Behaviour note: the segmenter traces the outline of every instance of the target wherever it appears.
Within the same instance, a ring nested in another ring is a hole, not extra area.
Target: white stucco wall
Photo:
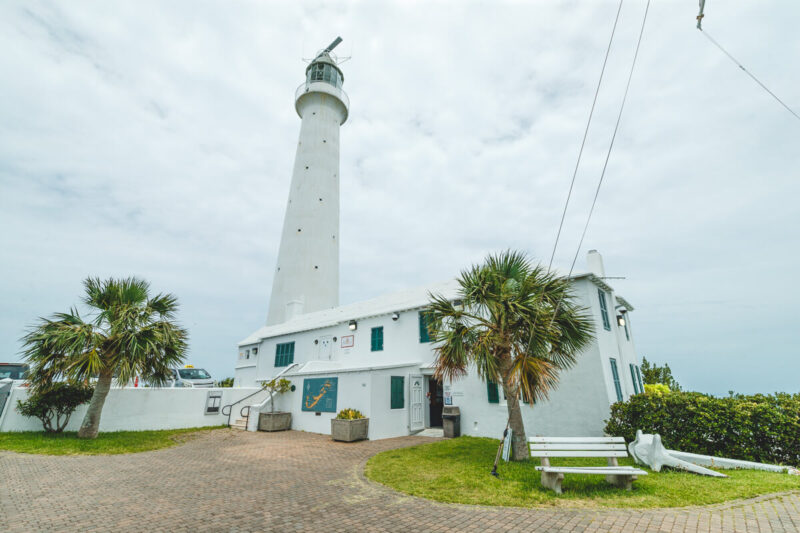
[[[209,391],[222,391],[222,407],[253,393],[257,389],[243,388],[221,388],[217,389],[183,388],[131,388],[111,389],[103,408],[99,431],[150,430],[186,428],[222,425],[227,423],[227,417],[220,414],[204,414]],[[42,431],[42,424],[38,419],[23,417],[16,409],[18,399],[24,401],[28,395],[28,388],[18,387],[13,390],[0,421],[0,432],[13,431]],[[78,408],[72,416],[66,431],[78,431],[86,410],[85,405]]]
[[[305,313],[338,306],[339,293],[339,129],[347,114],[344,103],[334,96],[314,89],[330,87],[325,83],[314,83],[309,86],[312,92],[302,93],[297,102],[297,110],[302,120],[271,295],[267,324],[278,324],[290,318],[291,313]],[[287,305],[293,310],[287,312]]]
[[[337,412],[345,408],[357,409],[370,419],[368,437],[373,440],[408,435],[408,401],[407,394],[404,409],[390,409],[390,384],[391,376],[404,376],[408,380],[407,376],[415,370],[415,365],[397,368],[377,369],[368,371],[352,372],[306,374],[298,375],[289,373],[285,377],[296,386],[296,390],[276,397],[275,410],[288,411],[292,413],[292,429],[330,435],[330,421],[337,413],[317,413],[302,410],[302,393],[304,380],[310,378],[338,378]]]
[[[379,369],[366,372],[343,373],[329,372],[324,376],[339,376],[339,396],[336,408],[352,407],[360,410],[370,417],[370,438],[384,438],[408,434],[408,384],[410,375],[431,373],[430,365],[433,360],[432,344],[419,342],[418,308],[400,312],[399,320],[393,321],[390,314],[359,319],[357,329],[350,332],[346,321],[333,326],[272,337],[255,344],[240,347],[240,351],[257,347],[259,354],[237,361],[236,384],[253,386],[257,380],[269,379],[282,369],[274,367],[276,344],[295,341],[294,363],[322,360],[339,363],[350,368],[386,365],[403,365],[403,369]],[[602,436],[611,403],[617,402],[609,358],[614,357],[617,361],[623,398],[635,393],[628,364],[638,364],[633,343],[633,332],[629,325],[630,341],[625,338],[624,330],[616,324],[615,294],[605,289],[611,330],[604,330],[601,318],[597,284],[587,278],[574,279],[575,294],[595,320],[595,340],[579,355],[577,366],[562,374],[558,388],[551,392],[550,399],[533,406],[523,405],[523,415],[529,435],[556,436]],[[488,404],[486,384],[473,373],[463,379],[452,383],[453,403],[461,408],[463,434],[499,438],[505,426],[508,411],[501,395],[501,404]],[[300,412],[302,377],[288,377],[296,384],[298,391],[279,400],[275,404],[293,412],[295,429],[329,434],[332,415]],[[403,375],[406,379],[406,403],[404,410],[390,410],[390,375]],[[371,327],[384,327],[384,351],[371,352]],[[319,342],[326,337],[333,339],[329,359]],[[353,334],[353,347],[342,348],[342,337]],[[429,423],[426,399],[425,420]]]

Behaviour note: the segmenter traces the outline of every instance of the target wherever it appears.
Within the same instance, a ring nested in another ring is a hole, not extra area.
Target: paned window
[[[488,403],[499,403],[499,392],[497,383],[493,382],[494,381],[487,380],[487,385]]]
[[[420,342],[423,343],[431,342],[431,338],[429,328],[430,316],[427,312],[421,311],[419,314],[419,330]]]
[[[281,343],[276,345],[275,367],[283,367],[292,364],[294,359],[294,350],[295,344],[293,341],[288,343]]]
[[[391,409],[404,409],[404,376],[391,376],[391,396],[390,405]]]
[[[371,330],[371,351],[383,351],[383,327],[373,327]]]
[[[615,358],[610,358],[610,362],[612,371],[612,375],[615,387],[617,397],[617,401],[621,402],[623,399],[620,380],[618,371],[617,362]]]
[[[635,393],[638,394],[642,392],[644,391],[639,390],[639,385],[636,372],[636,368],[634,364],[629,364],[630,371],[633,385]]]
[[[598,289],[598,293],[601,311],[601,315],[604,329],[610,331],[611,329],[605,293],[602,289]]]

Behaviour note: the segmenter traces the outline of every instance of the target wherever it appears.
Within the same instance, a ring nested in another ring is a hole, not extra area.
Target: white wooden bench
[[[537,466],[536,470],[541,471],[541,481],[542,485],[553,490],[558,494],[562,493],[561,485],[565,474],[585,474],[604,475],[607,482],[630,491],[633,483],[639,475],[648,475],[645,471],[629,466],[619,466],[617,458],[628,456],[625,442],[623,437],[529,437],[530,456],[541,458],[541,466]],[[607,459],[607,466],[589,467],[570,467],[550,466],[550,457],[595,457]]]

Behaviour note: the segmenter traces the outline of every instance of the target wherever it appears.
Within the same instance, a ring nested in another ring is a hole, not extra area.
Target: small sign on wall
[[[341,337],[341,348],[352,348],[354,345],[354,335],[349,335]]]
[[[304,379],[302,405],[302,411],[321,412],[336,412],[337,404],[338,378],[310,378]]]

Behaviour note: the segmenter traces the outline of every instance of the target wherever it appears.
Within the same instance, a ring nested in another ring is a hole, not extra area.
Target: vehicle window
[[[11,379],[18,380],[25,379],[28,369],[28,365],[0,365],[0,379]]]
[[[209,379],[211,376],[203,369],[179,369],[178,371],[181,378],[184,379]]]

